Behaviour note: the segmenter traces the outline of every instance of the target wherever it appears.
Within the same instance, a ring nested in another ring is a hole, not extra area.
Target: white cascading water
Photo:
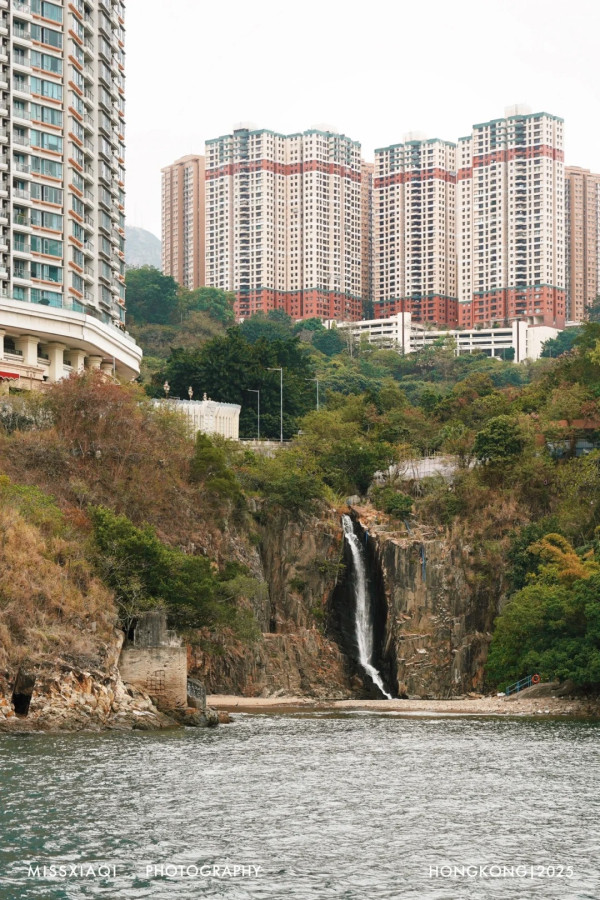
[[[367,589],[366,569],[363,549],[355,532],[351,518],[343,514],[342,519],[343,530],[351,551],[355,573],[355,590],[356,612],[355,624],[360,664],[387,699],[392,699],[391,695],[385,690],[380,674],[371,662],[373,651],[373,632],[370,606]]]

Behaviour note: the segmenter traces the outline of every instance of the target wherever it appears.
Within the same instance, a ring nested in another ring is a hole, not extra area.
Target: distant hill
[[[161,241],[152,233],[142,228],[130,226],[126,226],[126,263],[127,267],[138,267],[146,264],[161,269]]]

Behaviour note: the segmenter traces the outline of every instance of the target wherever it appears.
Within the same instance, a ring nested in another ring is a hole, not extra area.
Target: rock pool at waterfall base
[[[0,811],[0,899],[36,898],[51,900],[214,897],[229,900],[345,898],[349,900],[535,898],[542,900],[597,900],[600,890],[598,860],[600,801],[598,794],[600,724],[588,721],[474,718],[409,718],[377,713],[314,712],[290,715],[235,715],[233,724],[211,731],[188,730],[153,733],[4,736],[0,741],[0,775],[3,801]]]

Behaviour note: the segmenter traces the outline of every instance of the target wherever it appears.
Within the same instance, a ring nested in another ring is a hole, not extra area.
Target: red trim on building
[[[359,183],[361,179],[361,173],[336,163],[328,163],[317,160],[307,160],[302,162],[291,164],[276,163],[274,160],[261,159],[227,164],[213,169],[206,168],[205,179],[210,180],[220,177],[264,171],[286,176],[316,171],[330,175],[337,175]]]
[[[402,298],[375,303],[375,318],[383,318],[403,312],[410,313],[415,322],[426,322],[453,327],[458,326],[458,301],[454,298],[445,297],[441,295],[432,295],[419,298]]]
[[[394,184],[401,184],[410,183],[413,181],[425,181],[438,180],[449,183],[455,184],[457,179],[456,172],[439,168],[427,168],[429,169],[411,170],[404,172],[399,172],[385,176],[374,178],[374,188],[379,188],[388,187]]]
[[[284,309],[293,319],[304,319],[316,317],[341,321],[359,321],[362,317],[362,304],[361,299],[330,291],[312,290],[300,290],[296,292],[284,292],[266,288],[247,292],[237,292],[233,310],[238,318],[247,318],[258,312],[267,312],[272,309]]]

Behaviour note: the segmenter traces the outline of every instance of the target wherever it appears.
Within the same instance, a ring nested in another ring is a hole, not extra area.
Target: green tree
[[[179,349],[173,351],[164,369],[154,376],[152,389],[155,396],[161,396],[163,382],[168,379],[172,396],[185,398],[190,385],[196,398],[201,398],[205,392],[213,400],[241,404],[240,435],[247,438],[255,437],[257,429],[255,398],[249,390],[261,390],[261,436],[278,439],[280,435],[280,373],[269,369],[283,368],[283,423],[284,437],[289,438],[297,432],[299,418],[311,408],[314,402],[314,391],[310,382],[314,375],[313,367],[306,350],[296,337],[267,341],[264,337],[251,342],[245,338],[242,328],[230,328],[225,336],[208,341],[199,348],[187,350]]]
[[[571,351],[580,332],[579,328],[570,328],[559,332],[557,336],[544,342],[541,354],[541,358],[556,358]]]
[[[213,287],[201,287],[195,290],[182,292],[180,303],[183,311],[189,312],[193,311],[206,313],[215,321],[227,326],[233,325],[235,318],[233,307],[234,295]]]
[[[267,341],[286,341],[292,337],[293,319],[283,310],[270,310],[267,314],[260,312],[244,320],[240,327],[241,335],[250,343],[254,343],[261,339]]]
[[[206,435],[199,431],[196,437],[194,454],[190,467],[190,480],[194,483],[202,484],[207,492],[219,498],[227,498],[233,501],[239,501],[242,496],[234,472],[228,465],[225,451]]]
[[[480,462],[491,464],[505,463],[511,461],[523,451],[525,441],[521,429],[517,420],[509,416],[503,415],[490,419],[484,428],[475,435],[474,450],[475,455]]]
[[[199,556],[189,556],[162,543],[150,526],[135,527],[126,516],[118,515],[103,507],[95,507],[90,510],[98,556],[98,567],[105,582],[114,592],[122,618],[133,618],[142,610],[159,604],[167,607],[170,620],[180,626],[200,627],[218,624],[224,617],[216,601],[216,582],[209,559]]]
[[[549,534],[528,548],[539,560],[537,573],[529,576],[530,581],[512,597],[496,621],[494,633],[487,664],[487,674],[490,681],[501,686],[537,671],[545,679],[571,679],[578,685],[596,685],[600,683],[600,565],[590,553],[582,555],[561,535]]]
[[[329,329],[324,329],[314,332],[312,339],[312,345],[327,357],[331,357],[343,352],[345,348],[345,343],[336,327]]]
[[[148,323],[167,324],[176,319],[179,308],[179,291],[177,283],[172,277],[163,275],[159,270],[151,266],[144,266],[139,268],[128,269],[126,276],[126,290],[128,315],[139,325]]]

